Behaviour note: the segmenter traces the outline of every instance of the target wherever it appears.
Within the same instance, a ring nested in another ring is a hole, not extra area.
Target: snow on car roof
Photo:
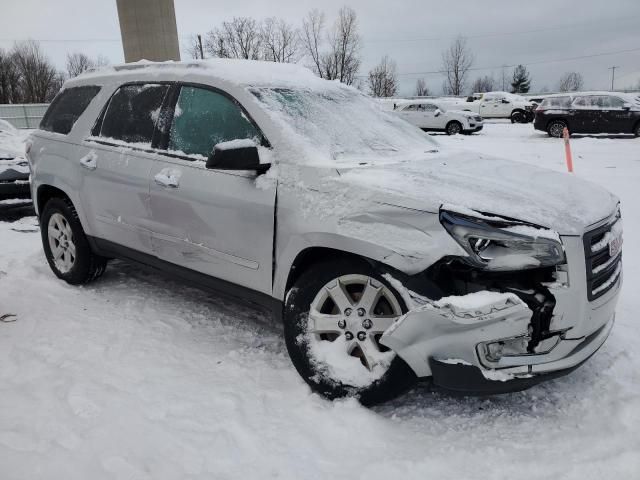
[[[236,59],[207,59],[203,60],[154,62],[143,60],[136,62],[104,67],[86,72],[73,80],[69,81],[70,85],[77,82],[82,83],[90,79],[113,77],[135,73],[157,75],[165,74],[184,75],[191,73],[209,76],[238,85],[251,86],[291,86],[315,88],[322,86],[326,87],[329,82],[316,77],[312,71],[307,68],[296,64]]]

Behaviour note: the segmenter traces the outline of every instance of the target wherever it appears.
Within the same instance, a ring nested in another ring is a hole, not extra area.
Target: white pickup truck
[[[533,112],[534,104],[522,96],[505,92],[489,92],[485,93],[474,94],[466,99],[458,99],[454,100],[446,99],[439,99],[439,101],[444,102],[458,110],[468,111],[476,113],[485,118],[510,118],[513,123],[526,123],[532,121],[534,116]]]

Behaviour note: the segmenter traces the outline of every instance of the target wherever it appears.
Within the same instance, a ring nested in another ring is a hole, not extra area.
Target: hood
[[[401,207],[433,212],[438,212],[441,205],[450,204],[490,214],[505,216],[552,229],[563,235],[582,235],[587,227],[613,214],[618,202],[617,198],[606,190],[592,183],[571,175],[512,161],[488,157],[467,151],[455,151],[417,161],[339,170],[340,176],[339,181],[365,189],[374,190],[376,200]]]

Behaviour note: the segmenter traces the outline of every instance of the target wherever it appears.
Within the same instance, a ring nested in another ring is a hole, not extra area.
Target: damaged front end
[[[617,284],[597,302],[587,301],[584,250],[580,237],[560,237],[557,233],[514,220],[468,211],[441,210],[440,222],[469,255],[443,258],[406,285],[413,290],[422,283],[439,286],[441,299],[413,294],[418,303],[382,336],[380,342],[393,350],[406,361],[419,377],[433,377],[434,383],[452,390],[482,393],[496,393],[523,389],[549,377],[567,373],[589,358],[605,341],[612,327],[620,278],[611,279]],[[614,223],[618,220],[615,216],[605,222]]]

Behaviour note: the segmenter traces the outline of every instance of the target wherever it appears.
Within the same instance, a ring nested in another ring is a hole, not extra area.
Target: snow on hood
[[[382,202],[424,211],[437,212],[442,204],[455,204],[482,212],[510,217],[555,230],[564,235],[581,235],[586,227],[612,215],[619,200],[603,188],[575,176],[512,161],[488,157],[465,151],[452,151],[438,157],[389,165],[342,169],[338,181],[362,186],[377,192],[376,197]]]

